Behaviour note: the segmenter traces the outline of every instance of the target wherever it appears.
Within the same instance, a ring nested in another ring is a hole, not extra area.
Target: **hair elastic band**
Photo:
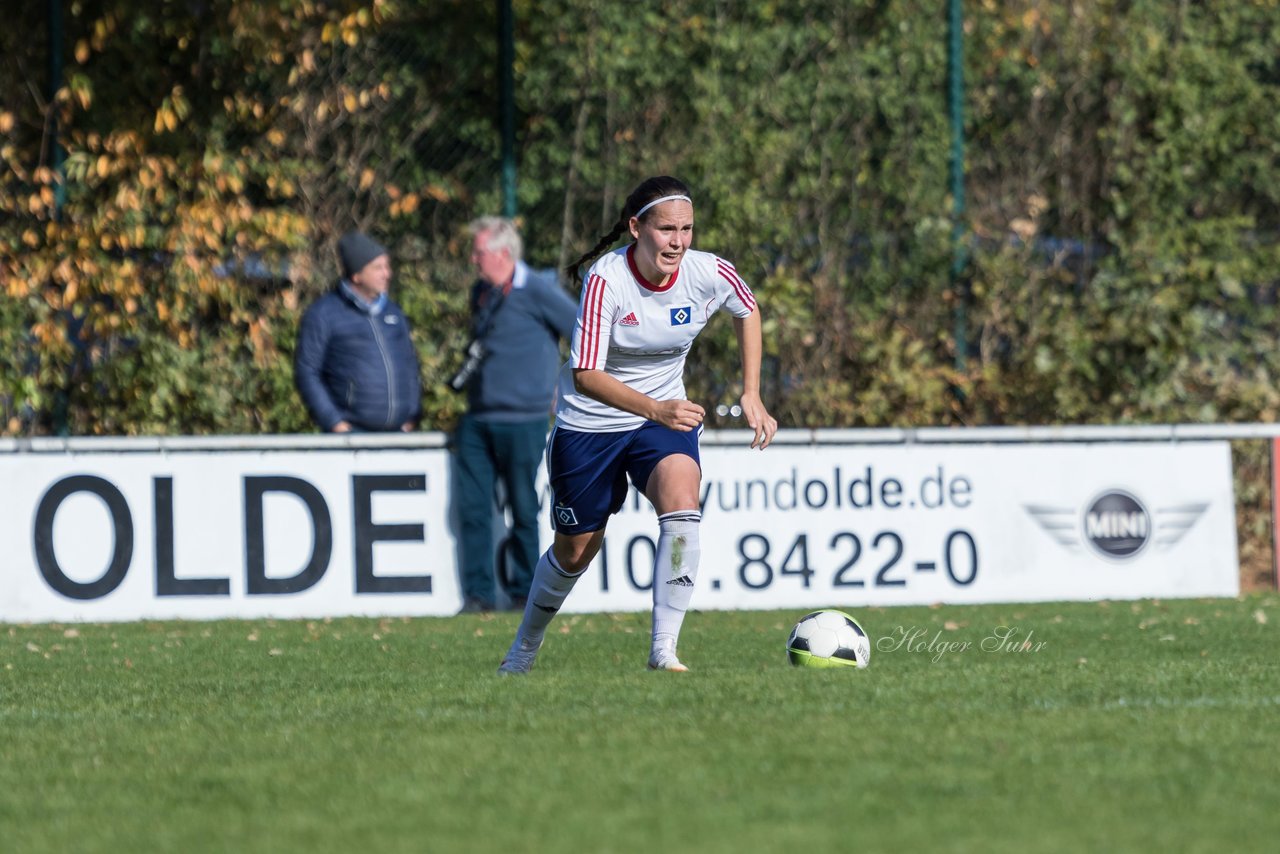
[[[661,203],[674,200],[683,200],[692,204],[692,200],[689,196],[681,194],[674,194],[661,197],[650,202],[643,206],[634,216],[638,218],[640,217],[651,208]]]

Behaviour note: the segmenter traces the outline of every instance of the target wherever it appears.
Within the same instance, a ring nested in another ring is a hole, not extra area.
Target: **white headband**
[[[636,219],[640,217],[651,208],[661,203],[674,200],[683,200],[692,204],[692,200],[689,196],[681,194],[674,194],[661,197],[650,202],[641,208],[635,215]]]

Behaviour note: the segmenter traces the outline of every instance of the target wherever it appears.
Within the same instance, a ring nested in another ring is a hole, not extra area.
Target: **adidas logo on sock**
[[[640,325],[638,320],[634,312],[631,312],[620,320],[618,324],[625,326],[636,327]]]
[[[689,577],[688,575],[684,575],[666,582],[667,585],[674,585],[691,587],[695,584]]]

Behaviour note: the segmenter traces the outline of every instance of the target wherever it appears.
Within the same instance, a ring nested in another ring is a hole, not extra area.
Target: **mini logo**
[[[561,525],[577,525],[578,523],[576,516],[572,508],[563,506],[555,506],[554,513],[557,520]]]
[[[684,575],[666,582],[667,585],[675,585],[685,587],[690,587],[694,586],[694,582],[690,579],[688,575]]]
[[[636,327],[640,325],[638,320],[634,312],[631,312],[619,321],[619,325],[632,327]]]
[[[1124,490],[1112,488],[1102,492],[1082,508],[1035,504],[1026,504],[1023,508],[1048,536],[1069,551],[1077,551],[1085,541],[1101,556],[1111,560],[1124,561],[1135,557],[1151,544],[1156,551],[1165,551],[1177,544],[1195,525],[1208,509],[1208,503],[1191,503],[1158,507],[1150,512],[1137,496]]]
[[[685,325],[689,324],[692,316],[691,309],[688,305],[681,307],[673,308],[670,310],[671,326]]]
[[[1145,507],[1132,494],[1119,490],[1111,490],[1096,497],[1084,512],[1084,534],[1087,541],[1104,557],[1119,559],[1129,558],[1140,552],[1150,539],[1151,519]]]
[[[399,323],[399,319],[397,315],[392,314],[388,314],[384,316],[384,323],[388,325],[396,325]]]

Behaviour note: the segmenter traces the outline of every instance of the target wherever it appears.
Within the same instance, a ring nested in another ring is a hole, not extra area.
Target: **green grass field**
[[[0,851],[53,851],[903,851],[1274,850],[1280,831],[1277,734],[1280,721],[1280,596],[1270,593],[1225,600],[852,610],[880,643],[867,670],[804,670],[788,666],[782,646],[798,612],[698,612],[689,616],[680,650],[692,674],[645,671],[647,615],[564,615],[554,622],[535,673],[525,678],[497,678],[495,668],[517,623],[515,614],[434,619],[0,626]],[[1001,625],[1015,630],[1008,644],[992,639]]]

